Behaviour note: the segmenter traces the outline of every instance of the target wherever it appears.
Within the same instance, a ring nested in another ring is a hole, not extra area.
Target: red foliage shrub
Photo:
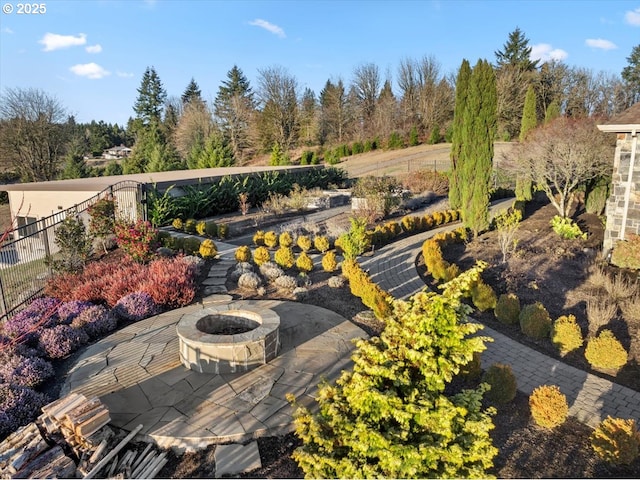
[[[182,307],[190,303],[195,296],[196,291],[195,276],[195,265],[186,261],[181,257],[159,259],[149,264],[147,279],[141,284],[138,290],[145,291],[150,295],[157,304],[172,308]]]

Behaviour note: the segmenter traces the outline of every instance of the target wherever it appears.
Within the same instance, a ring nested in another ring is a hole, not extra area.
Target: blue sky
[[[147,66],[154,66],[169,95],[180,96],[193,76],[207,101],[213,99],[234,63],[244,72],[255,90],[260,69],[281,66],[297,79],[301,91],[307,86],[318,94],[328,79],[342,79],[349,84],[355,67],[372,62],[394,83],[400,59],[432,56],[439,62],[443,73],[455,73],[464,57],[474,64],[480,57],[495,62],[494,52],[502,48],[510,33],[518,26],[529,40],[536,58],[558,58],[570,65],[620,75],[634,46],[640,44],[640,1],[443,1],[325,1],[103,0],[39,0],[46,8],[46,13],[18,14],[18,1],[0,0],[0,88],[35,87],[55,97],[81,122],[96,120],[124,124],[131,115],[141,78]]]

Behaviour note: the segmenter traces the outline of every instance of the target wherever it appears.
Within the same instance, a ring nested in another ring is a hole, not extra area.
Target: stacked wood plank
[[[149,443],[135,449],[130,443],[143,426],[139,426],[123,438],[107,426],[110,420],[108,408],[96,397],[88,399],[80,394],[73,393],[42,407],[42,414],[37,421],[19,429],[0,443],[0,478],[103,478],[108,477],[131,478],[154,478],[166,463],[166,453],[156,452]]]

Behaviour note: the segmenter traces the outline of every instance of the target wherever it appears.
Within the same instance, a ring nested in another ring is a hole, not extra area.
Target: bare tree
[[[507,159],[513,163],[518,173],[535,182],[538,187],[542,189],[562,217],[568,217],[575,201],[575,194],[578,187],[590,180],[611,174],[612,166],[610,160],[613,155],[613,145],[606,135],[598,131],[594,120],[589,118],[573,118],[559,117],[553,121],[530,132],[525,141],[511,150]]]
[[[206,142],[209,137],[215,130],[211,113],[207,107],[201,100],[195,98],[183,106],[183,112],[175,129],[173,137],[176,148],[181,157],[185,160],[189,168],[196,168],[198,152],[204,149]]]
[[[355,68],[352,86],[356,96],[360,120],[361,136],[365,137],[369,136],[373,136],[375,130],[374,123],[374,118],[377,100],[379,94],[381,89],[381,78],[378,66],[372,63],[368,63],[359,66]]]
[[[261,105],[261,118],[259,123],[264,147],[269,148],[275,143],[285,152],[294,146],[298,138],[299,118],[297,99],[297,93],[298,85],[297,80],[282,67],[277,66],[259,70],[259,86],[258,95]]]
[[[414,126],[418,126],[420,119],[419,113],[420,85],[418,68],[414,60],[407,58],[401,60],[398,70],[397,80],[401,95],[400,102],[402,111],[405,131]]]
[[[348,134],[353,121],[354,116],[352,103],[347,94],[341,78],[334,82],[328,80],[320,94],[320,143],[331,142],[342,143]]]
[[[375,130],[377,134],[382,136],[382,138],[387,138],[397,129],[399,113],[398,108],[398,104],[393,93],[390,80],[386,80],[381,92],[378,98],[375,115]]]
[[[496,84],[498,95],[498,138],[510,140],[518,138],[520,129],[522,114],[526,93],[531,81],[531,73],[515,65],[505,65],[496,72]]]
[[[0,154],[8,161],[9,165],[19,173],[23,181],[46,181],[55,179],[59,170],[61,159],[65,152],[68,138],[68,129],[64,127],[68,120],[68,113],[59,101],[42,90],[31,88],[6,89],[0,100]]]

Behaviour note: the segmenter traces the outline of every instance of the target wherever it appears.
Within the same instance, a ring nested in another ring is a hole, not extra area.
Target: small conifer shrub
[[[256,246],[264,246],[265,244],[265,232],[262,230],[257,230],[254,234],[252,238],[253,242]]]
[[[591,366],[598,368],[616,370],[622,367],[627,363],[628,355],[626,351],[610,330],[604,328],[598,336],[589,340],[585,352],[585,357]]]
[[[174,229],[179,231],[183,231],[184,227],[184,225],[183,220],[179,218],[175,218],[172,222],[172,225]]]
[[[513,325],[517,324],[519,322],[520,308],[520,302],[516,294],[510,293],[500,295],[496,304],[494,311],[496,318],[503,323]]]
[[[550,429],[561,425],[567,420],[569,408],[566,397],[557,386],[544,385],[534,389],[529,398],[529,404],[532,416],[537,425]]]
[[[312,241],[309,236],[305,235],[299,235],[296,241],[297,245],[302,251],[307,252],[312,248]]]
[[[278,244],[278,236],[275,231],[267,231],[264,235],[264,245],[269,248],[271,249],[275,248]]]
[[[236,261],[241,262],[250,262],[251,260],[251,251],[249,247],[245,245],[237,248],[234,254]]]
[[[201,242],[200,238],[193,236],[185,237],[183,245],[183,250],[186,255],[193,255],[199,252]]]
[[[281,276],[284,275],[284,270],[280,266],[273,262],[267,261],[259,266],[260,272],[268,281],[272,281]]]
[[[345,282],[344,277],[338,275],[334,275],[328,279],[328,286],[331,288],[341,288],[344,286]]]
[[[284,269],[288,269],[292,267],[295,262],[295,258],[291,248],[281,246],[275,253],[274,258],[275,262]]]
[[[238,282],[238,287],[245,289],[255,291],[262,285],[262,279],[254,272],[245,272],[239,277]]]
[[[314,246],[319,252],[323,253],[327,252],[330,248],[330,243],[327,237],[325,236],[316,236],[314,239]]]
[[[225,239],[228,237],[229,233],[229,225],[227,224],[222,223],[217,226],[217,234],[220,239]]]
[[[602,421],[592,434],[590,438],[592,447],[598,456],[606,462],[617,465],[627,465],[631,463],[638,457],[640,449],[640,433],[636,426],[635,420],[630,419],[613,418],[609,416]]]
[[[205,221],[198,221],[196,224],[196,233],[201,236],[205,236],[206,234],[206,229],[207,225]]]
[[[539,301],[535,303],[524,306],[520,313],[519,320],[521,329],[524,334],[535,339],[543,339],[549,336],[552,322],[546,309]]]
[[[281,275],[275,279],[274,283],[277,287],[288,291],[293,292],[294,289],[298,287],[297,281],[295,277],[287,275]]]
[[[515,376],[510,366],[505,364],[494,364],[484,373],[482,381],[492,387],[489,391],[485,393],[485,397],[493,404],[502,405],[510,402],[515,398],[517,391],[517,385]]]
[[[187,233],[191,234],[195,234],[197,233],[196,228],[198,221],[192,218],[188,218],[184,223],[184,231]]]
[[[554,322],[551,334],[552,343],[558,348],[559,352],[563,355],[579,348],[583,345],[583,338],[580,326],[577,324],[575,316],[571,315],[561,316]]]
[[[271,258],[269,250],[265,246],[260,246],[255,249],[253,255],[253,259],[256,265],[260,266],[267,262],[270,262]]]
[[[295,262],[297,269],[301,272],[310,272],[313,268],[313,261],[307,253],[303,251],[299,255]]]
[[[207,220],[205,223],[205,235],[210,238],[215,238],[218,234],[218,227],[215,221],[211,220]]]
[[[322,257],[322,264],[323,270],[330,273],[335,271],[337,268],[337,262],[335,252],[329,251]]]
[[[496,295],[492,287],[481,280],[471,287],[471,296],[474,306],[481,311],[484,311],[495,308],[497,302]]]
[[[293,239],[291,235],[288,231],[285,231],[280,234],[278,238],[279,242],[280,247],[291,247],[293,244]]]
[[[214,258],[217,254],[217,247],[213,240],[210,239],[206,239],[201,242],[198,252],[202,258],[206,260]]]

